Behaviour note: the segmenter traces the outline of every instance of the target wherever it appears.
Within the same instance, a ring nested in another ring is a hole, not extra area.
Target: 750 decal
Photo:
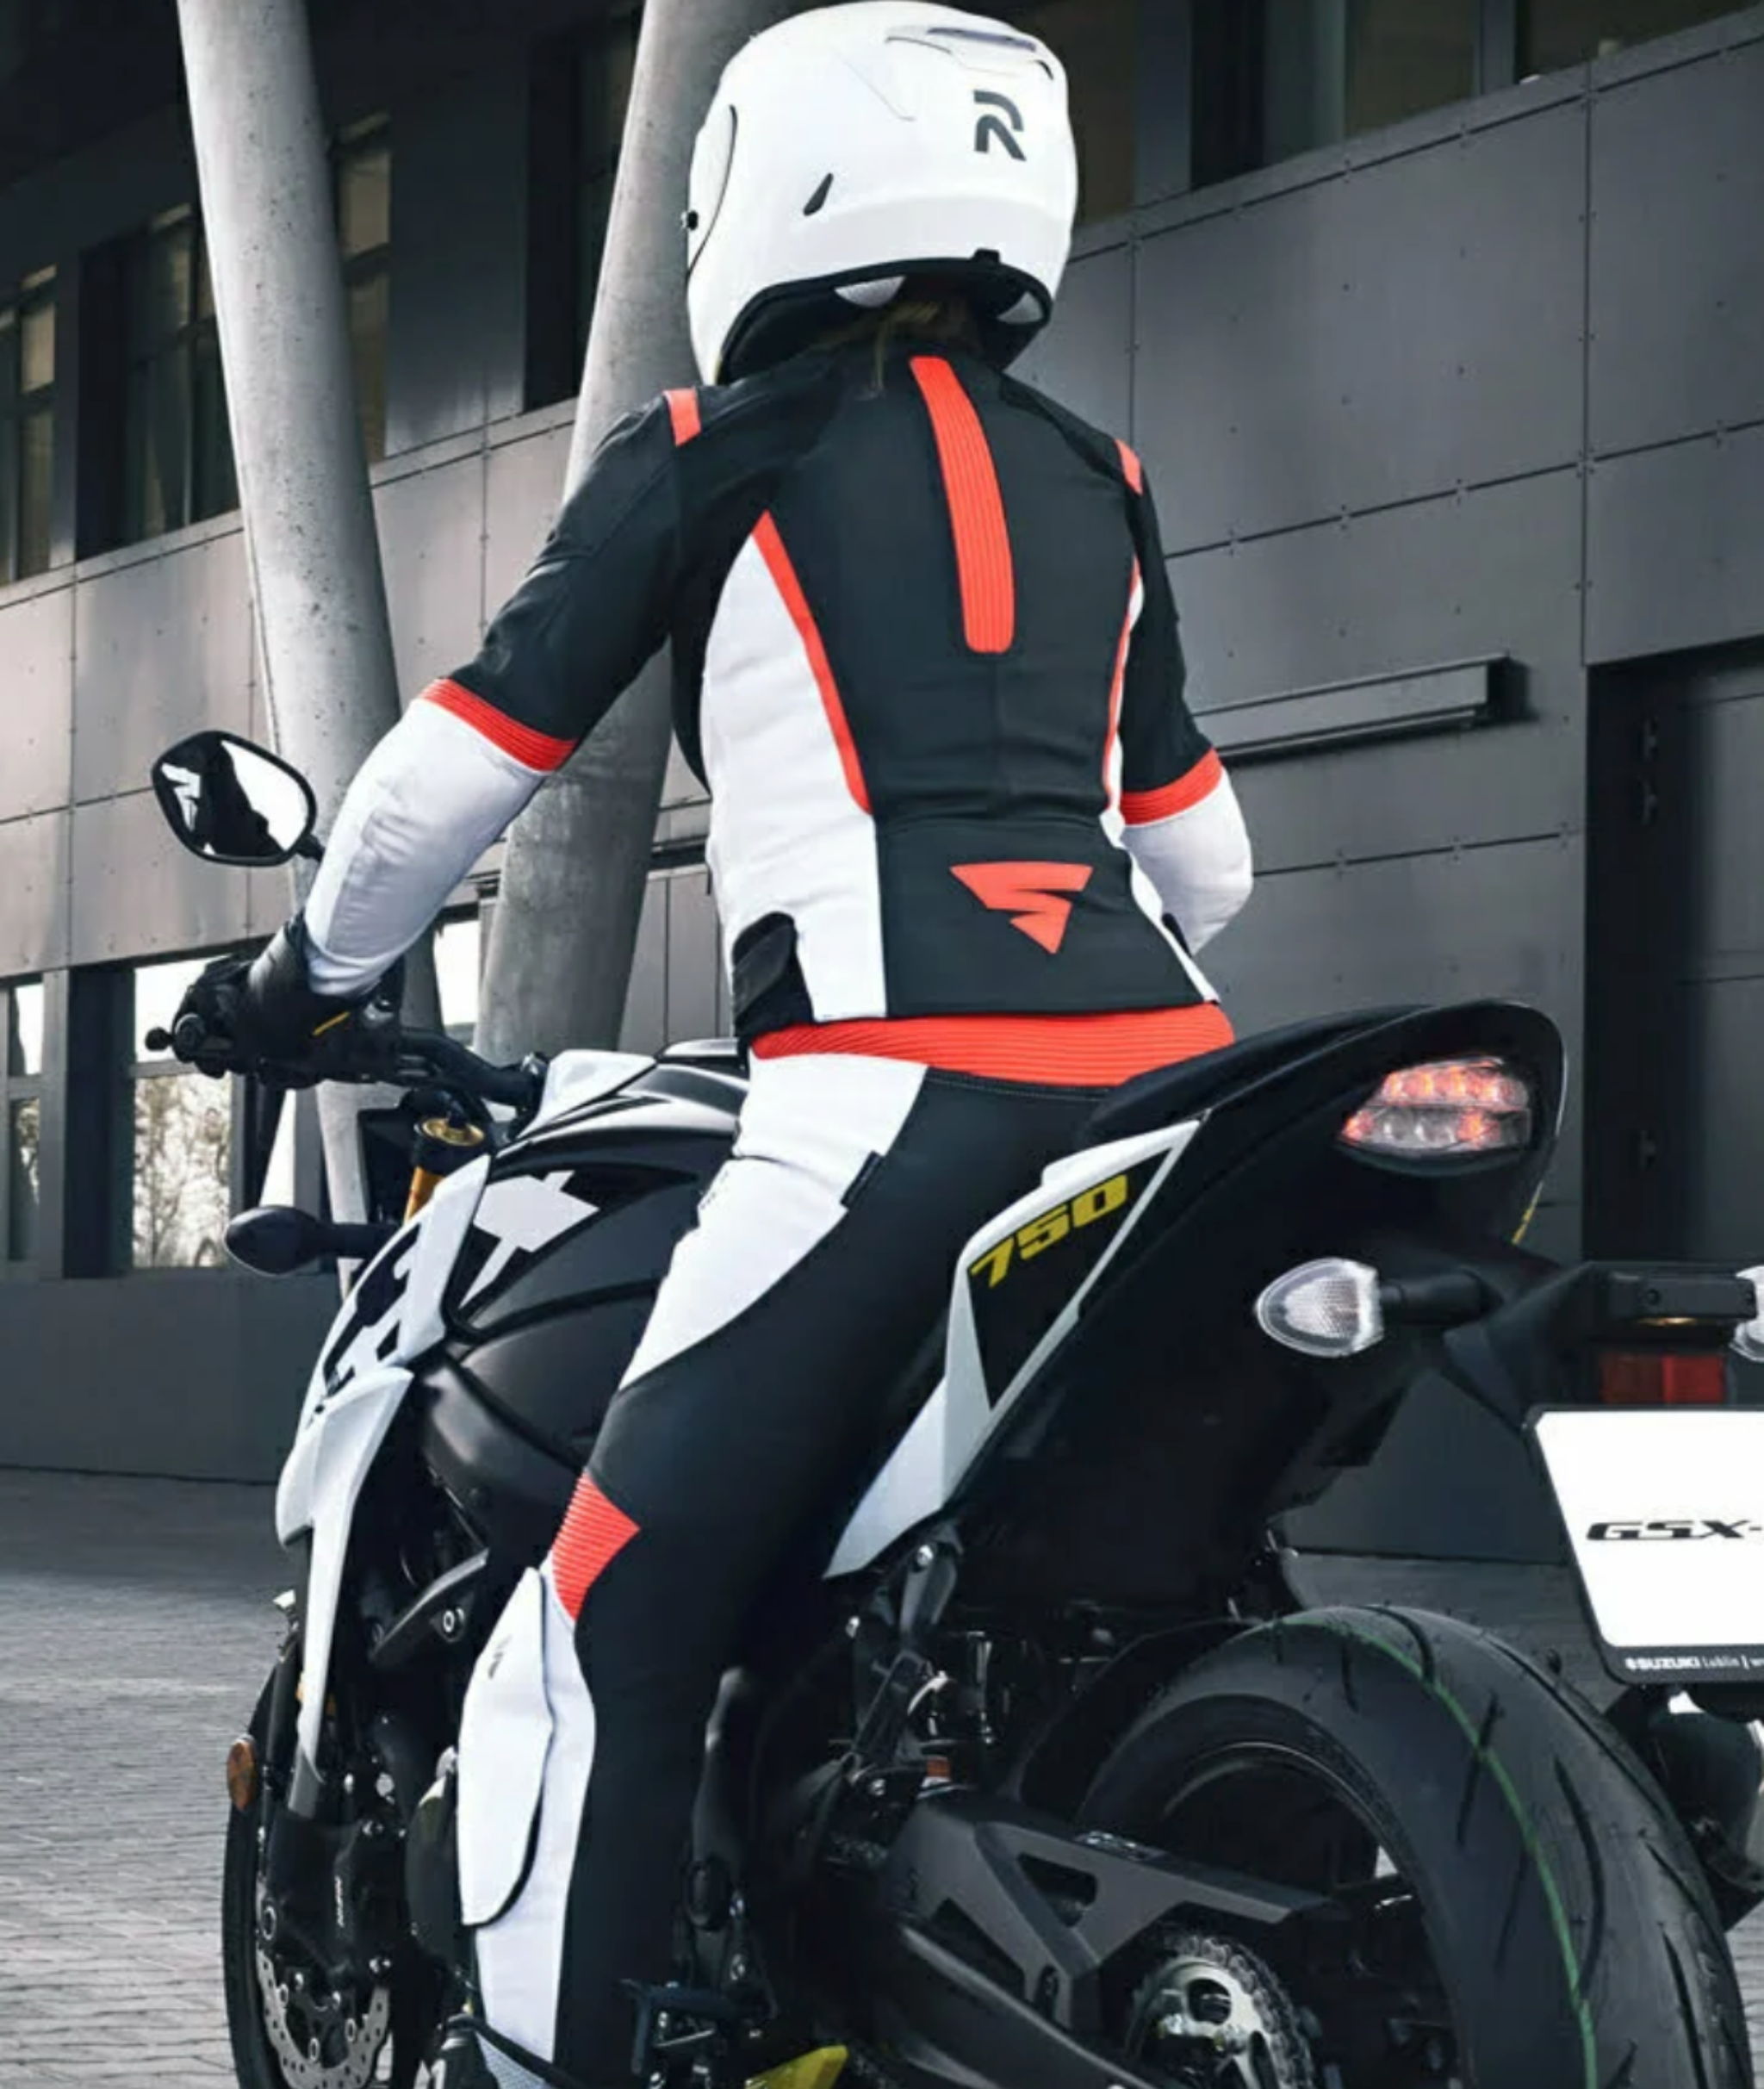
[[[989,1290],[998,1287],[1016,1265],[1031,1261],[1070,1236],[1125,1209],[1131,1193],[1129,1178],[1123,1173],[1092,1187],[1030,1222],[1001,1240],[969,1267],[969,1274],[974,1280],[987,1276]]]

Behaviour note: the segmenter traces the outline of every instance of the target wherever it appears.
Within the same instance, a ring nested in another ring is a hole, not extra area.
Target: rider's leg
[[[1040,1167],[1066,1149],[1091,1102],[1078,1092],[973,1081],[884,1060],[809,1057],[759,1063],[736,1153],[704,1201],[699,1228],[680,1245],[645,1337],[542,1576],[530,1578],[475,1676],[462,1745],[462,1875],[475,1866],[478,1966],[490,2023],[584,2080],[622,2080],[628,2071],[634,2018],[622,1980],[661,1984],[671,1976],[671,1935],[708,1716],[753,1603],[809,1511],[861,1461],[879,1408],[946,1299],[960,1247],[984,1219],[1033,1185]]]

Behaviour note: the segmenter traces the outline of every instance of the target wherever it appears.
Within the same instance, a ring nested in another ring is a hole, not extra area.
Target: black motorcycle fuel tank
[[[444,1295],[447,1369],[436,1377],[436,1426],[425,1449],[438,1479],[463,1502],[475,1489],[498,1490],[491,1465],[499,1429],[575,1472],[581,1466],[639,1339],[678,1240],[692,1228],[704,1189],[729,1155],[745,1087],[736,1076],[662,1063],[624,1089],[518,1141],[495,1160]],[[454,1409],[460,1397],[475,1397],[489,1426],[468,1425]]]

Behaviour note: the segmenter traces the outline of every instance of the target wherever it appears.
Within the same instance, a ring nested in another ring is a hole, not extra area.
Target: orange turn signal
[[[236,1740],[228,1751],[226,1770],[227,1787],[230,1800],[235,1810],[242,1813],[249,1811],[255,1800],[258,1787],[258,1764],[254,1743],[248,1735]]]

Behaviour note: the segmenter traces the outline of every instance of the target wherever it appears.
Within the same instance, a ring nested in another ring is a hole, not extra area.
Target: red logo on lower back
[[[1069,923],[1072,904],[1068,895],[1084,891],[1092,877],[1092,867],[1062,863],[1015,861],[952,866],[953,874],[989,909],[1012,916],[1012,925],[1052,954],[1059,952]]]

